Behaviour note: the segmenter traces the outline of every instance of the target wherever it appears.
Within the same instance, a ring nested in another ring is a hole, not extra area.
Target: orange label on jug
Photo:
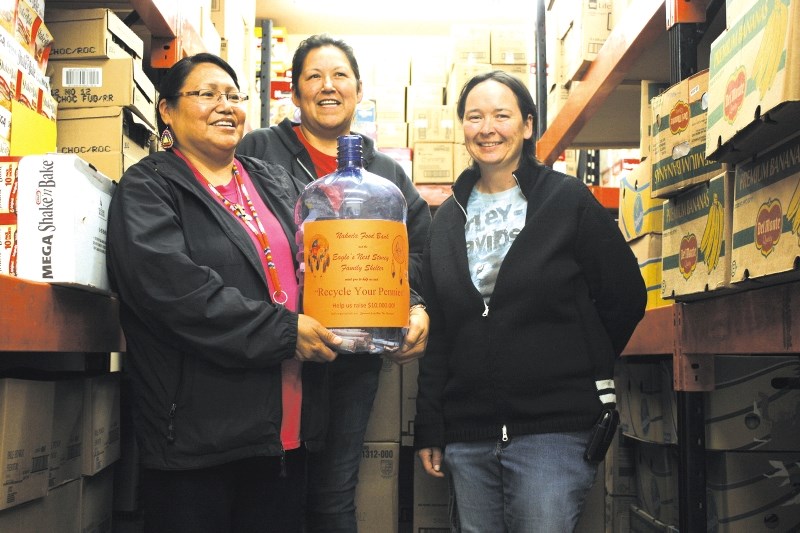
[[[404,327],[408,325],[410,291],[408,283],[408,243],[406,226],[401,221],[363,220],[329,220],[306,222],[303,226],[303,237],[305,272],[304,279],[303,312],[317,319],[326,327]]]

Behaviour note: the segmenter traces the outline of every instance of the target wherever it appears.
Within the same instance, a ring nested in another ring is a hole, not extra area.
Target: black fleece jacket
[[[421,278],[422,252],[431,220],[430,208],[399,164],[387,155],[376,150],[373,140],[361,134],[362,140],[362,152],[366,170],[372,173],[390,180],[400,189],[407,202],[407,227],[409,243],[409,281],[412,288],[419,290]],[[298,124],[285,119],[280,123],[272,127],[259,129],[249,132],[238,145],[237,153],[250,156],[281,165],[299,180],[309,183],[318,178],[310,156],[292,128]],[[412,303],[415,297],[412,293]]]
[[[524,165],[514,173],[528,204],[525,225],[514,241],[502,263],[488,307],[470,279],[464,230],[468,197],[480,175],[476,169],[466,169],[453,186],[454,194],[439,207],[433,221],[423,260],[424,294],[432,322],[426,356],[420,360],[415,433],[415,448],[442,447],[447,443],[499,438],[504,433],[508,435],[589,430],[602,410],[594,380],[612,377],[614,364],[644,313],[647,294],[636,259],[615,223],[582,182],[543,166]]]
[[[113,289],[119,294],[121,322],[127,345],[126,367],[132,379],[134,421],[143,467],[172,470],[209,467],[252,456],[281,455],[281,363],[295,355],[298,315],[272,302],[260,258],[246,231],[198,182],[187,165],[171,151],[151,154],[127,170],[121,179],[109,208],[107,262]],[[293,206],[303,186],[279,166],[240,156],[259,194],[280,221],[295,258],[296,252]],[[310,451],[321,449],[327,428],[327,373],[323,364],[305,363],[302,372],[303,385],[301,437]]]

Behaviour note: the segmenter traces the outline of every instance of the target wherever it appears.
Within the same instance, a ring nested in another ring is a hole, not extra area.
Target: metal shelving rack
[[[624,351],[623,356],[670,356],[673,362],[674,388],[678,405],[678,421],[680,469],[679,474],[679,530],[688,532],[705,531],[707,514],[705,460],[705,424],[703,395],[714,390],[714,354],[747,355],[800,353],[800,320],[800,281],[775,280],[751,281],[734,289],[689,302],[676,302],[671,306],[648,310]],[[671,83],[676,83],[697,71],[697,46],[708,21],[716,16],[724,4],[723,0],[633,0],[589,69],[583,81],[569,97],[563,108],[537,142],[539,158],[549,165],[568,147],[597,110],[622,81],[642,53],[667,31],[671,53],[665,61]]]

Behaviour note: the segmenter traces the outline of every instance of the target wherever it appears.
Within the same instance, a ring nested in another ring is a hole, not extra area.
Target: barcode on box
[[[42,455],[40,456],[36,456],[32,458],[31,473],[42,471],[48,469],[48,455]]]
[[[62,72],[62,86],[67,87],[74,87],[78,86],[89,87],[102,87],[102,68],[64,68]]]

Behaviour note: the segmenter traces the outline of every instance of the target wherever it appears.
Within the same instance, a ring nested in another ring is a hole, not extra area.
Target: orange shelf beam
[[[3,303],[0,307],[0,351],[17,352],[35,351],[40,352],[102,352],[125,351],[125,342],[119,323],[119,302],[115,297],[79,289],[25,280],[0,274],[0,299]]]
[[[537,143],[537,157],[547,165],[552,165],[559,155],[564,152],[613,91],[618,87],[644,50],[655,42],[665,32],[665,0],[633,0],[616,25],[580,83],[570,94],[562,109]]]

